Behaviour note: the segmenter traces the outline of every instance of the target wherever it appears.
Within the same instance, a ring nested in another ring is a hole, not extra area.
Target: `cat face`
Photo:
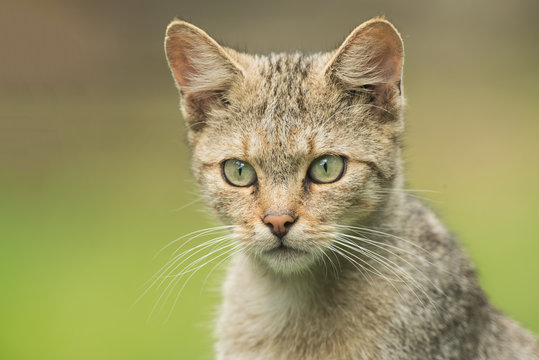
[[[236,240],[250,256],[271,269],[281,273],[301,272],[323,257],[339,230],[338,226],[368,221],[386,199],[388,191],[395,183],[399,170],[399,136],[402,129],[400,83],[402,60],[402,47],[399,35],[386,20],[376,19],[361,25],[346,39],[340,49],[330,53],[305,56],[300,54],[275,54],[265,57],[240,54],[220,46],[198,28],[183,22],[173,22],[167,31],[166,49],[169,62],[182,95],[182,109],[189,128],[189,138],[193,153],[193,170],[210,205],[225,223],[233,225]]]

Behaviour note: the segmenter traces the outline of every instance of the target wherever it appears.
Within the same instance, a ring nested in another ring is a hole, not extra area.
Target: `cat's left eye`
[[[236,159],[228,159],[223,164],[223,175],[226,181],[232,185],[239,187],[246,187],[251,185],[255,182],[257,178],[256,173],[253,167],[247,162]]]
[[[343,157],[335,155],[324,155],[314,160],[309,167],[308,174],[310,178],[313,182],[318,183],[325,184],[334,182],[340,179],[344,173],[345,167],[345,161]]]

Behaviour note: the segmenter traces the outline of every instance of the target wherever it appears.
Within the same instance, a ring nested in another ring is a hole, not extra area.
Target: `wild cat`
[[[404,98],[402,91],[403,46],[401,36],[391,23],[380,17],[357,26],[337,50],[325,53],[249,55],[221,46],[199,28],[176,19],[167,27],[165,45],[168,62],[181,95],[181,108],[188,127],[188,137],[193,156],[193,171],[210,206],[232,233],[219,239],[233,256],[223,287],[223,300],[217,327],[216,355],[218,360],[299,359],[539,359],[539,345],[535,337],[491,306],[478,282],[473,265],[431,210],[405,191],[401,155]]]

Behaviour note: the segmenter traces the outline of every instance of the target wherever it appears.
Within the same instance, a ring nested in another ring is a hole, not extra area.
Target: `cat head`
[[[300,272],[310,267],[332,247],[332,242],[343,226],[369,222],[387,204],[391,191],[400,179],[400,141],[403,99],[401,88],[403,49],[401,37],[392,24],[382,18],[375,18],[357,27],[335,51],[310,55],[296,54],[247,55],[222,46],[200,29],[184,21],[174,20],[167,28],[165,43],[166,55],[181,96],[181,108],[188,127],[188,136],[193,154],[193,171],[210,205],[224,222],[234,226],[235,239],[251,258],[275,272],[286,274]]]

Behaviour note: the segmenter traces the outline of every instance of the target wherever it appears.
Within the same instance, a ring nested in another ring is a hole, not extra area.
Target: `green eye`
[[[234,159],[229,159],[224,162],[223,167],[223,175],[226,180],[232,185],[239,187],[246,187],[252,185],[256,180],[256,173],[253,167],[248,163],[240,160]]]
[[[343,175],[345,166],[345,162],[343,157],[334,155],[324,155],[314,160],[309,167],[308,174],[312,181],[316,183],[324,183],[322,184],[331,183],[337,181]]]

